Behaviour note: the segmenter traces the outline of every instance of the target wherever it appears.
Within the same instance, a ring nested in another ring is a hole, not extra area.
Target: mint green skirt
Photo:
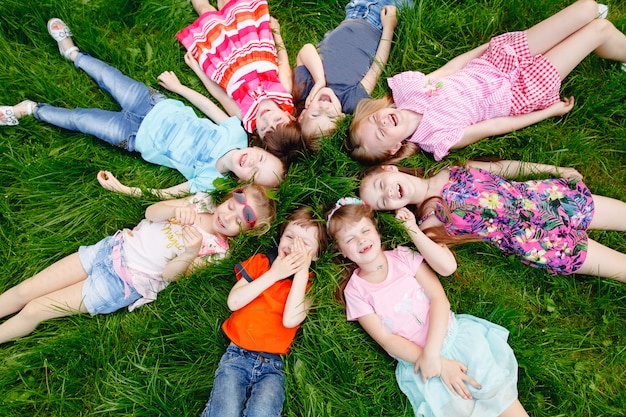
[[[474,399],[466,400],[452,394],[439,378],[431,378],[424,383],[421,378],[421,373],[414,373],[414,364],[399,360],[396,370],[396,378],[400,388],[410,400],[416,417],[484,417],[497,416],[507,409],[517,397],[517,362],[513,352],[507,342],[509,332],[501,326],[470,315],[461,314],[454,317],[443,345],[441,355],[445,358],[461,362],[467,366],[467,374],[476,380],[481,386],[479,390],[467,385]]]

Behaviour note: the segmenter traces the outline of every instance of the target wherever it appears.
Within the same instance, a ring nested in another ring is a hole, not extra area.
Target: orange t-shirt
[[[252,301],[242,308],[233,312],[229,318],[223,323],[222,329],[229,339],[238,346],[247,350],[279,354],[284,354],[288,352],[299,326],[292,328],[287,328],[282,325],[284,309],[292,284],[292,279],[284,279],[275,283],[263,292]],[[271,265],[270,260],[266,254],[256,254],[240,264],[235,265],[236,280],[244,279],[251,281],[258,278],[270,269]]]

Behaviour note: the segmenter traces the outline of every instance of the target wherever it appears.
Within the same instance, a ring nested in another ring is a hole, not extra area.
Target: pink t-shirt
[[[431,79],[421,72],[403,72],[388,79],[388,84],[392,90],[394,101],[398,109],[408,109],[423,115],[417,129],[408,140],[415,143],[425,151],[433,154],[435,160],[440,160],[447,155],[450,149],[462,139],[465,127],[491,118],[509,115],[511,106],[511,85],[508,79],[502,76],[499,70],[485,61],[478,59],[472,61],[461,71],[441,79]]]
[[[400,246],[393,250],[384,252],[388,262],[388,275],[382,283],[370,283],[359,277],[360,269],[355,270],[344,291],[346,302],[347,319],[352,321],[370,314],[377,314],[384,326],[392,333],[403,337],[420,346],[424,346],[428,335],[430,303],[422,287],[415,278],[418,269],[423,261],[423,257],[409,248]]]

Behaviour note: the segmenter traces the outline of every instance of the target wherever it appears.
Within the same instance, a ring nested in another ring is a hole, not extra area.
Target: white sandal
[[[59,51],[62,56],[69,60],[71,53],[75,51],[79,51],[79,48],[75,46],[70,47],[65,51],[61,45],[61,42],[67,38],[71,38],[72,34],[68,26],[61,19],[57,18],[53,18],[48,21],[47,26],[48,31],[51,36],[58,44]],[[60,26],[60,28],[54,28],[54,26]]]
[[[19,120],[15,114],[14,108],[25,103],[26,107],[26,115],[30,115],[32,114],[37,103],[30,100],[25,100],[13,106],[0,106],[0,115],[4,116],[4,121],[0,119],[0,126],[14,126],[19,124]]]

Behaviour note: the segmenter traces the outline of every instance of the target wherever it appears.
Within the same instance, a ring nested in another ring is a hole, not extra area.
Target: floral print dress
[[[463,234],[476,234],[486,241],[500,248],[504,253],[518,255],[523,263],[546,270],[553,274],[571,274],[581,268],[586,258],[588,240],[586,231],[593,217],[594,205],[592,196],[586,185],[581,180],[554,179],[514,182],[484,170],[465,167],[451,167],[449,182],[442,188],[441,197],[448,206],[451,214],[446,216],[441,205],[436,211],[437,218],[443,222],[448,233],[452,235]]]

